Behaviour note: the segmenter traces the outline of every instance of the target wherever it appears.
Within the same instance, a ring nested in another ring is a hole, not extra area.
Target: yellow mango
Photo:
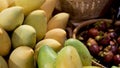
[[[58,53],[58,55],[56,59],[55,68],[82,68],[82,64],[81,60],[77,51],[74,47],[70,46],[65,46],[67,47],[63,47]],[[86,62],[87,62],[87,61],[86,60]]]
[[[69,14],[67,13],[62,12],[64,13],[59,13],[54,16],[48,21],[48,26],[47,24],[48,28],[47,29],[48,31],[55,28],[60,28],[65,29],[68,22],[69,16]]]
[[[4,10],[0,13],[0,26],[3,28],[7,31],[13,31],[14,29],[22,24],[24,19],[23,8],[18,6],[13,6],[15,7],[11,7]]]
[[[100,68],[102,67],[96,66],[83,66],[83,68]]]
[[[27,46],[21,46],[13,50],[11,54],[10,55],[8,63],[9,64],[9,68],[35,68],[34,61],[35,63],[34,58],[34,53],[33,49]]]
[[[46,1],[44,0],[15,0],[15,4],[16,6],[20,6],[23,7],[24,13],[26,15],[27,15],[32,11],[37,9]]]
[[[11,47],[11,42],[10,38],[8,34],[4,29],[0,28],[0,54],[1,56],[5,56],[9,54]]]
[[[14,6],[15,6],[15,4],[14,0],[7,0],[9,5],[9,7]]]
[[[45,11],[41,10],[36,10],[32,12],[26,17],[25,21],[24,19],[24,24],[30,25],[35,28],[37,37],[37,41],[41,41],[39,40],[43,39],[43,36],[44,38],[46,31],[47,33],[47,20]]]
[[[8,65],[5,59],[1,56],[0,57],[0,68],[8,68]]]
[[[6,0],[0,0],[0,12],[5,9],[8,8],[9,4],[8,6],[8,1]]]
[[[46,13],[47,19],[48,21],[51,17],[54,9],[56,5],[57,0],[46,0],[44,4],[40,7],[40,9],[45,11]]]
[[[44,39],[54,39],[58,41],[59,43],[63,44],[65,42],[66,36],[66,31],[60,28],[54,28],[56,29],[49,30],[45,35]]]

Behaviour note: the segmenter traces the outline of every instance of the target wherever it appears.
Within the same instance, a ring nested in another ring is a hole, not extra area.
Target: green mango
[[[52,48],[47,45],[44,45],[40,48],[38,56],[38,62],[37,60],[38,64],[38,68],[54,68],[54,65],[56,60],[57,54]]]
[[[22,25],[20,26],[14,30],[13,34],[12,35],[12,39],[11,37],[12,41],[13,48],[15,48],[21,46],[28,46],[32,48],[34,48],[34,47],[36,43],[36,32],[34,28],[32,26],[28,25]]]
[[[67,39],[64,44],[64,46],[72,46],[76,48],[78,52],[82,62],[83,66],[91,66],[92,64],[92,57],[89,51],[85,45],[80,41],[76,39],[70,38],[71,39]]]
[[[30,25],[35,28],[37,37],[37,41],[41,41],[40,40],[44,38],[42,37],[44,37],[47,30],[47,19],[45,11],[41,10],[36,10],[32,12],[26,17],[26,18],[24,22],[24,24]]]
[[[22,24],[24,19],[23,8],[18,6],[13,6],[15,7],[11,7],[4,10],[0,13],[0,27],[4,28],[6,31],[13,31],[14,29]]]
[[[37,61],[37,59],[38,53],[40,48],[44,45],[48,45],[49,46],[56,52],[58,52],[62,47],[62,45],[57,41],[53,39],[44,39],[40,41],[35,45],[34,51],[35,49],[35,57]]]
[[[57,55],[56,61],[55,68],[82,68],[82,63],[78,53],[76,49],[72,46],[65,46],[67,47],[63,47],[58,53],[58,57]]]
[[[113,66],[110,68],[120,68],[117,66]]]

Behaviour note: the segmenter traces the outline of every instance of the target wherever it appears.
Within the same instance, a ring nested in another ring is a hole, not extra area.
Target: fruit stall
[[[0,0],[0,68],[120,68],[120,0]]]

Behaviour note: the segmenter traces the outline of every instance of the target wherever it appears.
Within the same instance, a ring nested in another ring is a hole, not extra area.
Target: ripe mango
[[[36,10],[32,12],[26,17],[26,18],[24,22],[24,24],[30,25],[34,27],[36,31],[37,39],[37,41],[41,41],[40,40],[44,38],[42,37],[44,37],[47,30],[47,20],[45,11],[41,10]]]
[[[28,46],[34,48],[34,47],[36,43],[36,32],[34,28],[32,26],[28,25],[22,25],[20,26],[14,30],[13,34],[12,35],[12,42],[13,48],[15,48],[21,46]]]
[[[8,8],[9,5],[7,0],[0,0],[0,12],[5,9]]]
[[[92,57],[89,51],[85,45],[80,41],[76,39],[70,38],[71,39],[67,39],[64,44],[64,46],[71,46],[75,47],[78,52],[79,55],[81,59],[83,66],[91,66],[92,64]]]
[[[39,50],[43,45],[47,45],[53,49],[54,51],[58,52],[62,47],[62,46],[59,42],[54,39],[44,39],[40,41],[36,44],[35,49],[35,58],[37,59],[38,54]]]
[[[38,68],[54,68],[55,60],[56,62],[57,53],[50,47],[46,45],[44,45],[40,48],[38,56]]]
[[[11,54],[10,55],[8,63],[9,64],[9,68],[35,68],[34,62],[35,64],[34,59],[34,53],[33,49],[27,46],[21,46],[13,50]]]
[[[1,56],[0,57],[0,68],[8,68],[8,65],[4,58]]]
[[[0,13],[0,27],[4,28],[6,31],[13,31],[14,29],[22,24],[24,19],[23,8],[18,6],[13,6],[15,7],[11,7],[4,10]]]
[[[34,10],[38,9],[45,1],[46,0],[14,0],[15,2],[15,3],[16,6],[20,6],[24,8],[23,11],[24,9],[24,14],[27,15]]]
[[[54,39],[61,43],[62,44],[63,44],[66,38],[66,31],[64,29],[58,28],[54,28],[56,29],[49,30],[45,35],[44,39]]]
[[[48,21],[48,26],[47,24],[48,28],[47,29],[48,31],[55,28],[60,28],[65,29],[68,22],[69,16],[69,14],[64,12],[60,13],[59,13],[54,16]]]
[[[82,68],[82,65],[81,60],[77,51],[73,46],[65,46],[67,47],[63,47],[60,51],[59,53],[58,51],[58,55],[56,59],[55,68]],[[87,62],[87,61],[86,60],[86,62]]]
[[[83,68],[100,68],[102,67],[94,66],[83,66]]]
[[[40,7],[40,9],[45,11],[46,13],[47,19],[49,22],[49,20],[52,16],[53,11],[56,5],[57,0],[46,0],[44,4]]]
[[[15,1],[13,0],[7,0],[9,5],[9,7],[14,6],[15,6]]]
[[[11,41],[9,36],[7,32],[2,28],[0,28],[0,54],[1,56],[5,56],[9,54],[11,47]]]

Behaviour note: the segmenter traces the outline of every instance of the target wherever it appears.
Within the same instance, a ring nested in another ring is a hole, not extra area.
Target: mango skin
[[[0,0],[0,12],[5,9],[8,8],[9,5],[7,0]]]
[[[45,1],[46,0],[14,0],[16,6],[20,6],[23,7],[24,13],[26,17],[30,12],[32,12],[34,10],[38,9]]]
[[[35,64],[34,57],[34,53],[33,49],[27,46],[21,46],[13,50],[9,57],[8,64],[9,64],[9,68],[35,68],[34,62]]]
[[[68,13],[62,12],[60,13],[59,13],[54,16],[48,21],[48,24],[47,27],[48,25],[47,30],[48,31],[52,29],[58,28],[65,29],[67,25],[69,18],[70,15]]]
[[[13,31],[12,38],[11,37],[12,41],[13,48],[15,48],[21,46],[28,46],[32,48],[34,48],[34,47],[36,43],[36,32],[34,28],[32,26],[28,25],[22,25],[20,26]]]
[[[78,53],[76,49],[72,46],[65,46],[67,47],[63,47],[58,53],[58,55],[56,59],[55,68],[82,68],[82,63]]]
[[[0,54],[1,56],[5,56],[9,54],[10,53],[11,45],[11,40],[7,32],[2,28],[0,28]]]
[[[9,5],[9,7],[14,6],[15,6],[15,4],[14,0],[7,0]]]
[[[44,45],[40,48],[38,58],[38,68],[54,68],[55,60],[56,62],[57,53],[50,47],[46,45]]]
[[[52,29],[48,31],[45,35],[44,39],[55,39],[56,40],[63,45],[65,41],[66,37],[67,34],[65,30],[60,28],[54,28],[56,29]]]
[[[37,59],[38,53],[40,48],[44,45],[48,45],[50,47],[56,52],[58,52],[62,47],[62,45],[57,41],[53,39],[44,39],[40,41],[35,45],[35,57],[37,61]]]
[[[35,28],[36,31],[37,41],[41,41],[39,40],[43,39],[43,36],[44,38],[46,31],[47,33],[47,23],[46,12],[42,10],[36,10],[32,12],[26,17],[25,21],[24,19],[24,24],[30,25]]]
[[[13,6],[15,7],[11,7],[4,10],[0,13],[0,27],[4,28],[6,31],[13,31],[14,29],[22,24],[24,19],[23,8],[18,6]]]
[[[94,66],[83,66],[83,68],[100,68],[102,67]]]
[[[40,8],[40,10],[44,10],[46,13],[47,21],[49,21],[49,20],[52,16],[52,14],[56,5],[57,1],[58,0],[46,0]]]
[[[8,65],[4,58],[1,56],[0,57],[0,68],[8,68]]]
[[[66,40],[64,44],[64,46],[71,46],[75,47],[78,52],[79,56],[81,59],[83,66],[91,66],[92,64],[92,57],[89,51],[85,45],[80,41],[76,39],[72,38],[70,38]]]

